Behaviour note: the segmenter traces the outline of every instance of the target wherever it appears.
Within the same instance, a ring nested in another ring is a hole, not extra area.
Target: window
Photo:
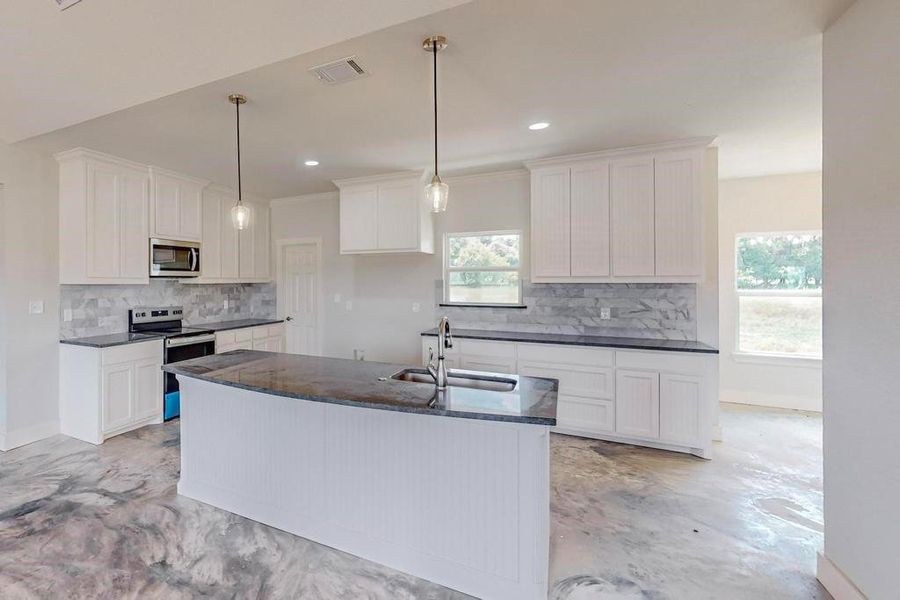
[[[736,241],[736,283],[738,310],[737,350],[741,353],[820,358],[822,353],[822,238],[820,233],[773,233],[738,235]]]
[[[444,301],[448,304],[502,305],[521,305],[520,250],[521,236],[519,232],[448,233],[445,238]]]

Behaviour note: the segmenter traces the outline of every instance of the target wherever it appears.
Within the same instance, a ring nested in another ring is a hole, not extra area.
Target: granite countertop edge
[[[508,331],[456,329],[452,331],[453,337],[461,339],[472,339],[490,341],[497,341],[594,347],[604,347],[626,349],[707,354],[719,354],[719,350],[702,342],[677,340],[611,337],[586,335],[543,333],[529,333]],[[420,332],[421,337],[439,335],[436,328]]]
[[[60,344],[72,345],[96,348],[105,348],[131,344],[147,342],[164,338],[164,336],[150,333],[132,334],[125,332],[93,336],[59,339]],[[240,319],[229,321],[222,321],[210,323],[186,325],[192,327],[206,329],[216,332],[248,328],[282,323],[285,319]]]

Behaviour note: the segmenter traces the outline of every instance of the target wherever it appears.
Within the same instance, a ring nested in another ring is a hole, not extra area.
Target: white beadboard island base
[[[549,426],[379,410],[272,395],[178,375],[181,392],[181,477],[178,487],[179,494],[483,599],[546,599],[549,550]]]

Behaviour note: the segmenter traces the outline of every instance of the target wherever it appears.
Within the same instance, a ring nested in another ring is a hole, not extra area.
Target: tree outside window
[[[445,304],[517,305],[521,303],[520,252],[521,235],[517,232],[447,233],[445,247]]]

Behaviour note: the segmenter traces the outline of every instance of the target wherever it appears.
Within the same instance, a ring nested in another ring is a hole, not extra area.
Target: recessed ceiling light
[[[315,160],[307,160],[303,163],[307,166],[312,167],[317,166],[319,165],[319,161]]]
[[[547,122],[537,122],[530,125],[529,124],[529,129],[532,130],[540,130],[545,129],[551,125]]]

